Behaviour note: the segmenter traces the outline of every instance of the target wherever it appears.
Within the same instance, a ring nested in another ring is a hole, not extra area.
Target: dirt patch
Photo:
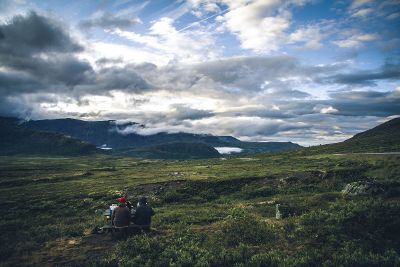
[[[114,237],[109,233],[92,234],[87,231],[85,236],[81,237],[64,239],[59,239],[49,242],[40,250],[31,254],[31,255],[21,258],[15,266],[20,265],[47,266],[85,266],[90,259],[94,259],[98,257],[103,257],[108,252],[112,251],[121,239]],[[153,229],[146,235],[161,235],[166,233]],[[129,235],[133,236],[134,234]]]
[[[117,243],[110,234],[90,234],[82,237],[63,239],[59,239],[49,242],[40,250],[27,257],[26,259],[22,258],[23,262],[29,260],[29,264],[36,266],[77,266],[81,265],[90,258],[94,258],[100,256],[104,256],[105,253],[112,250],[112,249]]]

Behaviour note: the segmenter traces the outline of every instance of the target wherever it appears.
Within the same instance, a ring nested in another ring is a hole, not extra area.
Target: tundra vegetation
[[[376,155],[354,154],[339,155],[310,152],[287,152],[217,159],[181,161],[173,160],[150,160],[104,155],[95,155],[83,157],[30,157],[24,156],[0,157],[0,201],[2,209],[0,247],[1,263],[6,266],[28,265],[141,266],[373,266],[400,266],[400,177],[399,155]],[[110,235],[90,233],[93,228],[104,224],[103,211],[121,195],[127,195],[133,202],[138,195],[147,195],[156,213],[150,233],[133,235],[126,240],[112,240]],[[281,219],[276,219],[276,204],[280,204]],[[374,188],[365,191],[365,184]],[[357,191],[357,184],[364,187]]]

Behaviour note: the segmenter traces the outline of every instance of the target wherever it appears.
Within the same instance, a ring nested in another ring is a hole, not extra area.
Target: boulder
[[[385,191],[382,186],[382,185],[377,182],[374,180],[365,180],[361,181],[358,181],[347,184],[346,185],[342,191],[344,195],[354,196],[361,195],[374,195],[381,194],[385,193]]]

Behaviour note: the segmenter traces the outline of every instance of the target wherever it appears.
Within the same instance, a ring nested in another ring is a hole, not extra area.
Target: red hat
[[[124,197],[120,197],[122,198],[118,198],[118,202],[122,203],[126,203],[126,198]]]

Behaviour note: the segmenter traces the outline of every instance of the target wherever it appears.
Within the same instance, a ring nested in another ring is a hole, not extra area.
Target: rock
[[[276,219],[281,219],[282,217],[282,215],[279,209],[280,204],[276,204]]]
[[[373,195],[385,193],[385,190],[383,189],[381,185],[374,180],[366,180],[362,181],[359,181],[350,183],[346,185],[342,191],[344,195],[354,196],[361,195]]]

